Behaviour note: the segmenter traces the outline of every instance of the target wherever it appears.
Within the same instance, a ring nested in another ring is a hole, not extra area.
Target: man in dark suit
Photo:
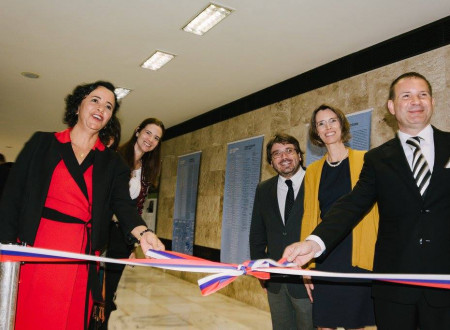
[[[409,72],[395,79],[391,85],[388,103],[389,112],[396,117],[399,129],[397,137],[366,153],[364,164],[359,180],[352,192],[338,201],[332,209],[327,213],[322,222],[305,241],[293,244],[285,250],[284,256],[302,266],[312,258],[330,250],[353,228],[358,220],[376,201],[380,211],[379,230],[375,251],[374,272],[389,273],[450,274],[450,133],[441,131],[430,125],[430,121],[434,107],[431,85],[426,78],[416,72]],[[412,330],[421,329],[450,329],[450,290],[375,282],[373,288],[376,318],[378,329]]]
[[[296,139],[288,134],[276,134],[268,143],[266,147],[266,154],[268,162],[274,169],[279,174],[261,183],[257,187],[253,209],[250,233],[250,253],[252,259],[262,259],[267,258],[279,260],[285,248],[290,244],[299,240],[300,235],[301,221],[303,213],[303,199],[304,193],[303,180],[305,173],[303,167],[302,152]],[[312,306],[309,300],[300,276],[277,276],[272,274],[270,280],[262,283],[267,289],[268,297],[272,320],[273,329],[313,329],[312,320]]]

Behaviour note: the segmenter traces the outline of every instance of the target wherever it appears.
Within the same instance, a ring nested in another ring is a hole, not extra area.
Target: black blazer
[[[292,243],[299,241],[300,237],[301,220],[303,215],[304,185],[302,184],[295,200],[290,214],[285,227],[279,208],[277,194],[277,189],[278,175],[259,184],[256,190],[250,232],[250,251],[251,259],[263,259],[268,258],[278,261],[282,256],[284,249]],[[275,293],[279,292],[282,283],[286,283],[290,294],[296,298],[307,298],[307,293],[300,276],[286,276],[282,277],[271,274],[271,280],[266,282],[268,290]]]
[[[7,163],[0,164],[0,198],[1,198],[4,187],[5,187],[7,178],[9,174],[11,168],[13,164],[12,162],[5,162]]]
[[[366,153],[364,164],[359,180],[352,192],[339,200],[323,219],[322,223],[312,233],[322,238],[327,248],[333,248],[353,227],[365,212],[377,201],[380,215],[378,236],[375,251],[374,272],[391,273],[407,273],[450,274],[450,168],[444,168],[450,158],[450,133],[441,131],[433,127],[435,150],[435,161],[431,179],[425,197],[421,196],[415,182],[399,139],[397,137]],[[373,296],[400,303],[415,303],[423,293],[432,306],[450,306],[450,290],[409,286],[376,282],[373,287]]]
[[[24,146],[10,172],[0,205],[0,242],[19,240],[33,246],[53,172],[56,166],[62,160],[58,146],[59,142],[55,138],[54,133],[37,132]],[[130,199],[128,186],[130,170],[117,153],[106,148],[104,151],[95,150],[93,169],[92,234],[92,246],[94,250],[101,250],[107,243],[109,226],[113,212],[118,217],[123,232],[127,235],[138,225],[146,225],[137,212],[135,203]]]

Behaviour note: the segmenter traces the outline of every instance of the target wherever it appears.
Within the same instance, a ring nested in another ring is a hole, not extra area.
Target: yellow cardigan
[[[372,270],[373,264],[375,245],[377,237],[379,216],[377,203],[372,208],[353,230],[352,245],[352,266]],[[316,161],[307,167],[305,178],[305,182],[304,213],[302,221],[301,236],[302,241],[309,235],[322,220],[320,218],[320,210],[318,197],[320,180],[323,166],[327,156],[326,154],[324,157]],[[349,158],[351,182],[352,189],[358,180],[363,164],[365,151],[361,151],[349,149]],[[314,267],[314,263],[310,263],[309,268]]]

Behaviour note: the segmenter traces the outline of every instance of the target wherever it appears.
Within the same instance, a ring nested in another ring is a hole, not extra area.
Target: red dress
[[[15,329],[83,329],[91,312],[93,302],[92,297],[88,289],[88,264],[83,262],[74,262],[70,263],[27,263],[21,266]],[[89,163],[79,165],[74,163],[73,159],[67,160],[63,155],[63,159],[59,162],[53,173],[45,203],[45,207],[77,219],[78,223],[63,222],[42,217],[37,232],[34,247],[45,248],[80,253],[89,252],[90,244],[89,240],[91,227],[92,184],[93,158]],[[69,143],[65,146],[69,156],[75,157],[70,145],[70,129],[54,134],[60,143]],[[66,164],[78,165],[79,177],[84,179],[86,189],[82,190]],[[98,139],[93,149],[105,150],[103,145]]]

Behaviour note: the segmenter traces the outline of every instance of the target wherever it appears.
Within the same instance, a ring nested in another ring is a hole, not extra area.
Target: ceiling
[[[169,127],[344,56],[447,16],[450,11],[450,1],[396,0],[363,1],[359,0],[223,0],[217,3],[235,10],[231,15],[203,36],[186,33],[180,29],[210,2],[203,0],[38,0],[0,0],[0,152],[5,154],[8,160],[13,160],[33,131],[55,131],[63,129],[62,119],[65,97],[77,84],[99,80],[108,80],[119,86],[134,90],[123,100],[119,116],[122,123],[123,142],[143,118],[158,117]],[[143,70],[139,65],[156,50],[163,50],[177,55],[175,59],[158,71]],[[24,71],[39,73],[40,79],[29,79],[20,75]]]

